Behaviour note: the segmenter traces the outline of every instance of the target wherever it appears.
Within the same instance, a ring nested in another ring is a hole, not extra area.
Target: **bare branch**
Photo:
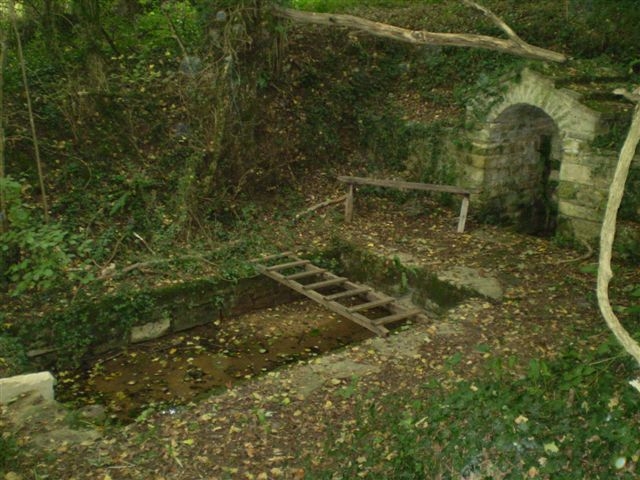
[[[299,213],[295,217],[296,222],[302,217],[307,215],[321,208],[340,203],[344,202],[346,198],[346,194],[334,199],[329,199],[314,205]]]
[[[497,26],[506,33],[507,36],[515,42],[522,44],[526,44],[507,24],[490,10],[470,0],[462,0],[464,4],[480,11],[484,14]]]
[[[597,294],[598,302],[602,315],[608,326],[624,349],[640,364],[640,345],[633,339],[622,325],[611,307],[608,291],[610,281],[613,276],[611,262],[613,243],[615,235],[617,214],[624,193],[624,189],[630,166],[635,154],[637,146],[640,141],[640,103],[636,103],[632,121],[627,137],[621,150],[609,192],[609,196],[601,229],[600,242],[600,252],[597,285]],[[631,94],[623,90],[616,90],[617,93],[640,102],[639,88]]]
[[[634,103],[639,103],[640,101],[640,87],[631,92],[630,92],[623,88],[619,88],[614,90],[613,93],[617,95],[620,95]]]

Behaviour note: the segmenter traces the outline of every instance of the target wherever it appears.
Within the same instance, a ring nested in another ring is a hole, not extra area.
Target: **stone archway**
[[[463,162],[461,184],[478,192],[472,200],[483,209],[516,223],[531,223],[532,216],[555,217],[554,206],[557,206],[558,220],[566,231],[580,238],[590,239],[597,236],[608,188],[610,157],[595,154],[590,146],[594,138],[606,130],[599,113],[582,104],[578,93],[556,88],[552,80],[526,68],[519,76],[519,81],[507,83],[507,90],[500,98],[485,98],[469,108],[469,114],[478,117],[478,112],[486,112],[476,128],[468,133],[472,148]],[[556,218],[538,218],[534,221],[552,228]]]
[[[524,232],[536,234],[554,233],[557,208],[555,196],[559,171],[561,152],[557,125],[543,110],[528,104],[516,104],[507,108],[494,120],[490,133],[489,141],[494,144],[494,152],[486,157],[483,187],[486,201],[493,212],[499,212],[499,220],[507,220],[517,224]]]

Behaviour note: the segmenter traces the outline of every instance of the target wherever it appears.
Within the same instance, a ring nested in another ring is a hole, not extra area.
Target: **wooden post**
[[[469,194],[465,194],[462,198],[462,202],[461,207],[460,214],[457,231],[459,234],[464,232],[468,211],[470,198]]]
[[[347,193],[345,197],[345,223],[351,223],[353,217],[354,195],[354,183],[348,183]]]

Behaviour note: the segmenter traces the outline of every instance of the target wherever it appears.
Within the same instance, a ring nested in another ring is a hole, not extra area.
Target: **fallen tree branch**
[[[508,35],[508,40],[484,35],[457,33],[440,33],[421,30],[413,30],[373,21],[351,15],[309,12],[275,6],[272,13],[276,16],[300,23],[307,23],[320,25],[345,27],[365,32],[375,36],[416,44],[478,48],[502,52],[533,59],[563,63],[568,58],[563,54],[532,45],[524,41],[504,22],[489,10],[471,1],[464,1],[469,5],[482,11]]]
[[[145,247],[149,250],[152,255],[155,255],[156,253],[148,244],[142,236],[135,232],[133,232],[133,236],[142,242]]]
[[[344,202],[346,198],[346,195],[342,195],[342,196],[334,199],[330,199],[312,206],[296,215],[295,218],[296,221],[302,217],[307,215],[321,208],[340,203]]]
[[[617,340],[632,357],[640,364],[640,345],[632,338],[614,313],[610,303],[608,291],[610,281],[613,276],[611,265],[612,250],[616,229],[617,213],[624,194],[624,189],[630,166],[640,139],[640,89],[636,89],[632,94],[622,90],[617,90],[613,93],[618,93],[636,102],[631,125],[627,136],[620,153],[609,191],[609,195],[600,234],[600,252],[598,269],[597,288],[598,303],[603,317],[609,328],[614,334]],[[630,384],[636,388],[640,385],[639,381],[635,381]]]
[[[613,93],[622,96],[630,101],[635,103],[639,103],[640,101],[640,87],[631,92],[630,92],[623,88],[619,88],[614,90]]]
[[[576,258],[561,260],[555,263],[555,265],[559,265],[571,263],[584,261],[588,259],[592,256],[594,252],[592,247],[585,240],[581,240],[581,243],[586,247],[587,251],[586,253]]]

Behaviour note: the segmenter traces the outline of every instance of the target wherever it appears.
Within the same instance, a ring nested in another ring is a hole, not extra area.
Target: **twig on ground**
[[[296,215],[294,220],[297,221],[302,217],[307,215],[321,208],[340,203],[344,202],[346,198],[346,195],[343,195],[334,199],[330,199],[317,204],[312,206],[301,212]]]
[[[555,263],[557,265],[566,264],[576,262],[580,262],[586,260],[592,256],[594,252],[592,247],[584,240],[581,240],[581,243],[587,248],[587,252],[584,254],[576,258],[561,260]]]
[[[145,247],[154,255],[156,255],[156,252],[152,249],[151,248],[141,235],[135,232],[133,232],[134,237],[135,237],[142,242]]]

